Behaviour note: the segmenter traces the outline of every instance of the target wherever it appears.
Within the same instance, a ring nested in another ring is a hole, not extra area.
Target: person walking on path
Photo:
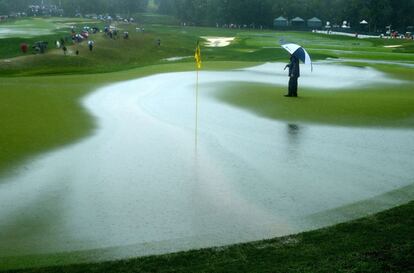
[[[285,69],[289,67],[289,81],[288,94],[285,95],[285,97],[297,97],[298,81],[299,76],[300,78],[300,70],[299,59],[295,56],[291,54],[290,61],[290,63],[286,65]]]

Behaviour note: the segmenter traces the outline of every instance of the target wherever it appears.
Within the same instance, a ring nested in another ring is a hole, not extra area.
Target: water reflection
[[[303,127],[298,125],[298,124],[289,123],[286,128],[287,145],[287,157],[289,160],[293,160],[297,159],[300,155],[301,147],[301,138],[303,138]]]
[[[290,140],[292,140],[296,141],[300,133],[300,129],[301,129],[299,125],[295,124],[287,124],[287,129],[288,135]]]

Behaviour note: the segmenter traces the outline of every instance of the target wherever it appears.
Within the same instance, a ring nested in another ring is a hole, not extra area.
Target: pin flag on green
[[[195,130],[195,150],[197,153],[198,141],[198,120],[199,104],[198,100],[199,86],[199,69],[200,71],[202,65],[200,64],[202,63],[201,58],[201,53],[200,44],[198,40],[195,52],[195,59],[197,71],[196,88],[196,105]]]
[[[201,69],[202,60],[201,59],[201,51],[199,42],[198,40],[195,52],[195,59],[196,65],[198,69]]]

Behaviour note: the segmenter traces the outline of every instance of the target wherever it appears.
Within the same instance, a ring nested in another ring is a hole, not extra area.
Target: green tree
[[[9,13],[10,11],[9,6],[6,2],[8,1],[6,0],[0,0],[0,15],[5,15]]]

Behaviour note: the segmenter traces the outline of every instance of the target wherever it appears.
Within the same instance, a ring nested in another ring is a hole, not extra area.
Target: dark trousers
[[[289,96],[293,96],[296,97],[297,95],[298,81],[298,77],[290,77],[289,81],[289,85],[288,94]]]

